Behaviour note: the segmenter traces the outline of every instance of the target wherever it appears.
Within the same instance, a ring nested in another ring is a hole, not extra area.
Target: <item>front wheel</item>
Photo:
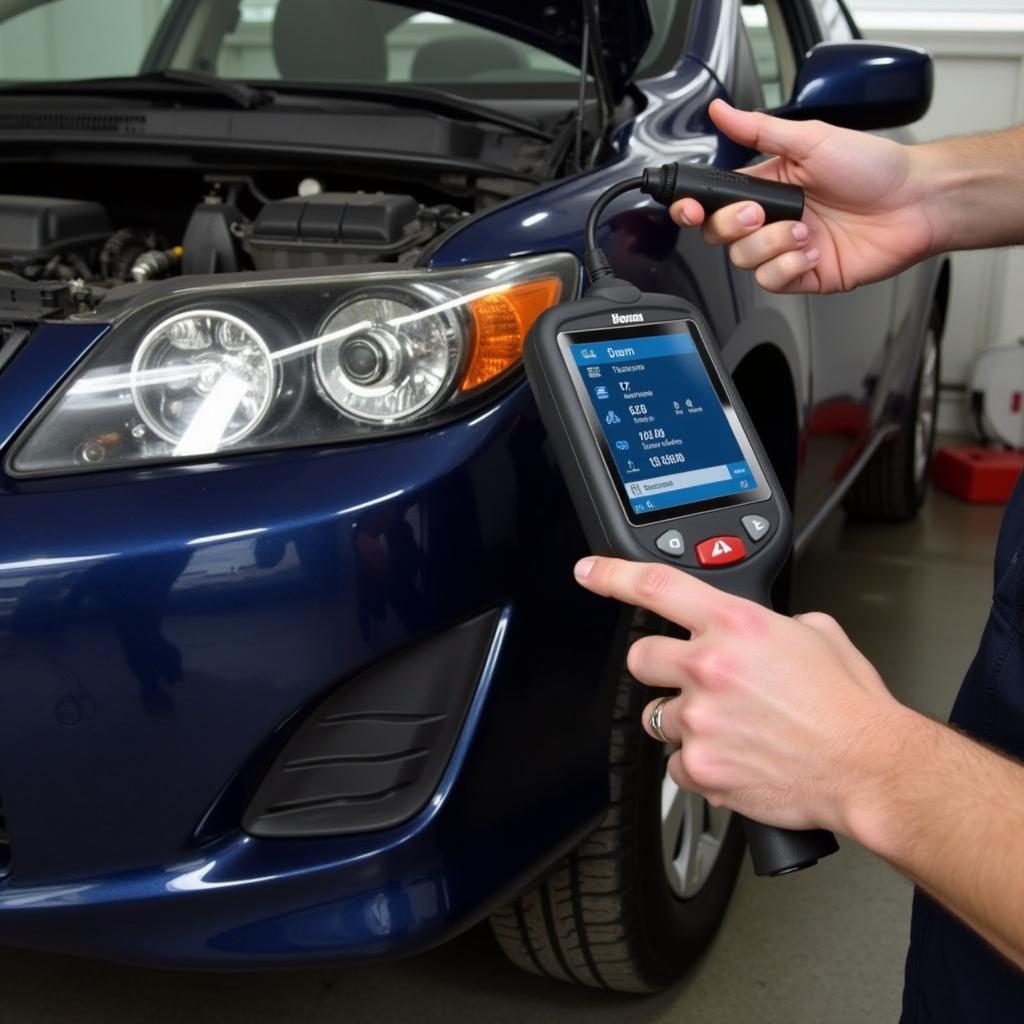
[[[901,418],[899,434],[890,442],[879,448],[845,498],[844,504],[850,518],[866,521],[901,522],[914,518],[924,502],[929,481],[935,439],[940,375],[940,342],[942,319],[940,309],[933,307],[925,336],[911,399]]]
[[[680,791],[666,774],[668,750],[647,737],[640,724],[640,715],[653,692],[636,682],[623,667],[618,684],[610,741],[610,807],[600,827],[535,887],[491,917],[491,926],[504,952],[517,965],[533,973],[615,991],[639,993],[656,991],[673,984],[705,949],[721,922],[733,889],[744,848],[740,825],[731,812],[711,807],[703,797]],[[638,609],[629,638],[630,642],[647,633],[665,631],[664,622]]]

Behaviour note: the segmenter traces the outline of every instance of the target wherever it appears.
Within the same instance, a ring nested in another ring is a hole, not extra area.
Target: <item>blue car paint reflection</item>
[[[589,645],[590,630],[610,631],[616,614],[601,602],[579,600],[568,569],[583,546],[566,500],[539,445],[542,435],[526,387],[519,384],[490,410],[438,431],[381,444],[267,456],[171,471],[124,471],[94,477],[4,482],[3,507],[17,513],[18,532],[0,538],[0,640],[5,650],[0,778],[6,778],[5,813],[16,839],[16,871],[0,892],[0,936],[9,941],[119,958],[194,964],[379,952],[433,941],[591,822],[603,805],[603,764],[575,779],[568,809],[562,792],[537,801],[545,771],[537,764],[506,790],[520,811],[495,817],[493,797],[477,780],[501,780],[513,750],[506,728],[536,728],[522,703],[524,686],[551,686],[553,673],[523,664],[570,633]],[[506,606],[490,660],[443,783],[428,809],[399,829],[363,837],[279,842],[255,839],[196,818],[229,790],[236,768],[328,684],[407,640],[492,605]],[[592,652],[563,696],[563,714],[590,701],[602,660]],[[399,913],[394,892],[417,882],[416,914]],[[374,924],[349,933],[340,923],[368,917]],[[112,925],[98,934],[94,916],[101,907]],[[600,736],[600,708],[593,708],[593,735]]]

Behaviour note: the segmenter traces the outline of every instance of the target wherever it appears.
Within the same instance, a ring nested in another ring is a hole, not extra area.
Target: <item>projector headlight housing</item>
[[[450,391],[452,382],[465,361],[463,339],[467,332],[466,317],[450,301],[456,297],[441,288],[425,287],[421,294],[381,289],[361,294],[330,314],[321,330],[321,336],[331,338],[318,349],[314,358],[317,383],[327,399],[352,418],[366,423],[386,423],[406,420],[426,413]]]
[[[285,447],[339,443],[430,428],[474,410],[515,378],[527,332],[543,309],[577,293],[580,265],[572,254],[553,254],[443,270],[384,271],[230,275],[193,284],[186,278],[153,286],[113,318],[112,327],[51,402],[31,421],[8,460],[8,471],[17,476],[38,476],[210,458]]]

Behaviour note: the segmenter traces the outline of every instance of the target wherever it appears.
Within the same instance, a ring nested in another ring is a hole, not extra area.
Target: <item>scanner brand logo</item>
[[[644,313],[638,313],[620,314],[612,312],[610,316],[614,325],[640,323],[644,322]]]

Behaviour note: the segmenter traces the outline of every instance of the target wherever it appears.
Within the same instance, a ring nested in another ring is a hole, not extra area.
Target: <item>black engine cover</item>
[[[41,261],[59,252],[86,249],[102,242],[112,232],[110,221],[104,206],[94,202],[47,197],[0,195],[0,262],[21,264]]]

